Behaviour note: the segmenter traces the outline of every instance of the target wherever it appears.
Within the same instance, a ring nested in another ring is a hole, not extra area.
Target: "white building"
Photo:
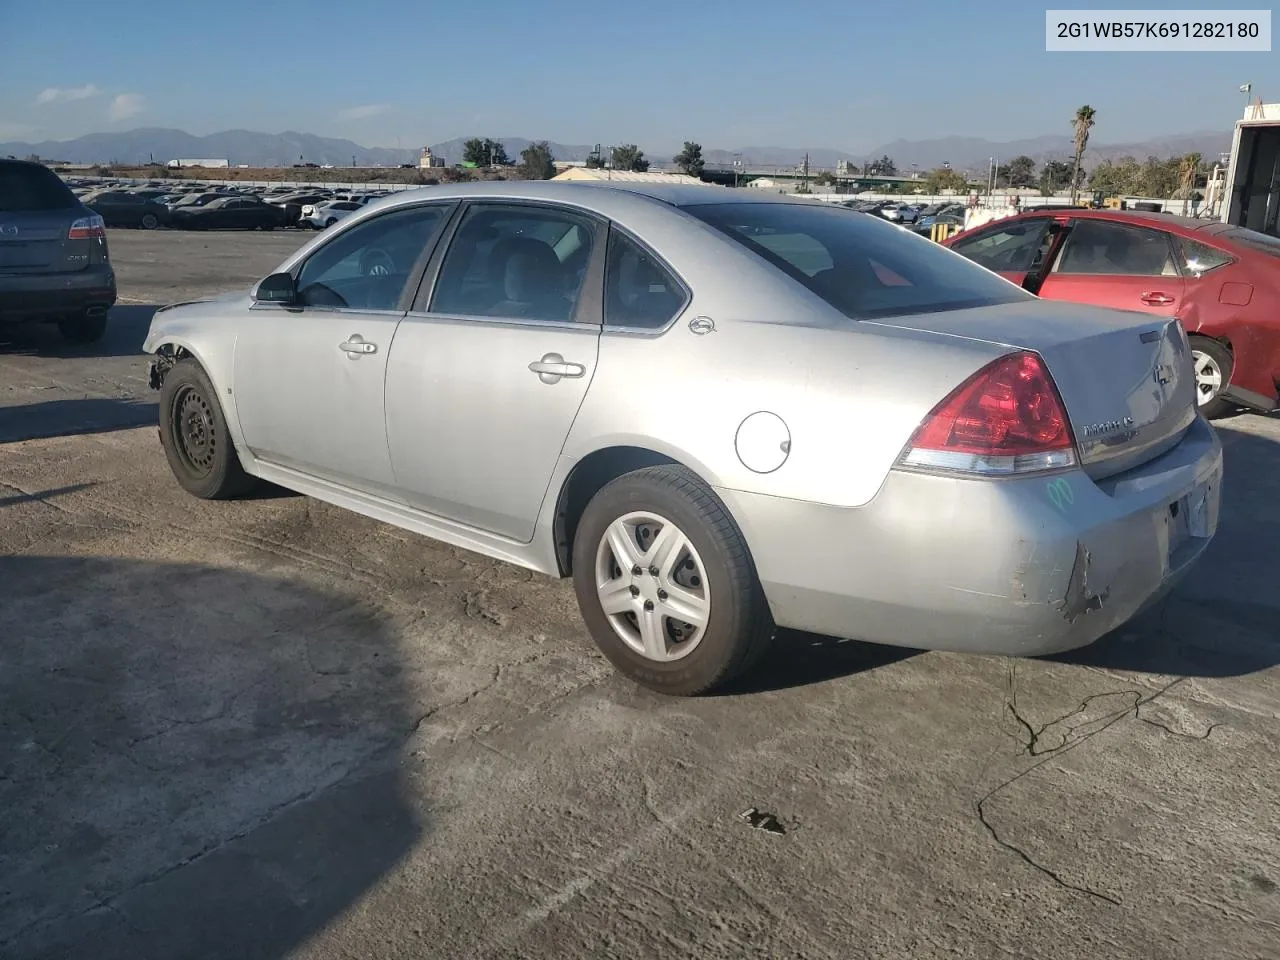
[[[225,169],[230,167],[228,159],[176,159],[168,161],[166,166],[170,168],[187,168],[196,167],[214,169]]]
[[[440,168],[445,166],[445,162],[444,158],[433,155],[429,147],[423,147],[421,153],[418,168],[423,169]]]
[[[607,169],[579,167],[572,167],[564,170],[551,179],[558,181],[596,181],[645,182],[682,184],[699,184],[703,182],[697,178],[682,174],[664,173],[655,171],[645,172],[619,171]]]
[[[1280,103],[1264,104],[1259,100],[1246,109],[1243,119],[1236,124],[1228,169],[1225,179],[1226,189],[1221,218],[1226,222],[1273,235],[1280,235]]]

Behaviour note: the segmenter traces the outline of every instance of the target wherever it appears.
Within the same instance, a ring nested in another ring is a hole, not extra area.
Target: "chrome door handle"
[[[372,354],[376,352],[377,348],[376,344],[367,341],[358,334],[352,334],[348,339],[339,345],[339,348],[353,358],[362,355]]]
[[[1166,305],[1174,302],[1174,298],[1165,294],[1159,292],[1143,293],[1140,298],[1143,302],[1152,305]]]
[[[547,353],[540,360],[529,363],[528,370],[538,374],[543,383],[555,383],[562,377],[577,378],[584,376],[586,367],[577,363],[565,361],[559,353]]]

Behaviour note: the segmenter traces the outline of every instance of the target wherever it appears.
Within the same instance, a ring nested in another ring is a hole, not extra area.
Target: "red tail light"
[[[1014,475],[1073,466],[1077,463],[1075,445],[1066,410],[1051,377],[1039,355],[1031,352],[1021,352],[998,358],[961,384],[925,418],[900,458],[901,465],[987,475]]]
[[[106,238],[104,219],[97,214],[74,221],[69,230],[67,238],[72,240],[83,239]]]

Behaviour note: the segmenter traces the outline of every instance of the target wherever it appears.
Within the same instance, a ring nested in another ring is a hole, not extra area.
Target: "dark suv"
[[[60,178],[43,165],[32,162],[0,159],[0,322],[28,320],[56,321],[63,335],[74,342],[87,343],[100,339],[105,331],[108,309],[116,302],[116,281],[109,257],[103,219],[83,205]]]

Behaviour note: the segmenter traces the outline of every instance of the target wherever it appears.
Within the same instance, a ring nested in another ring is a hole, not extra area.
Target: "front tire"
[[[1237,405],[1221,397],[1221,392],[1229,385],[1233,367],[1233,358],[1229,350],[1218,341],[1203,337],[1190,337],[1194,367],[1197,405],[1206,418],[1213,419],[1221,417],[1233,411]]]
[[[148,230],[156,230],[160,225],[159,217],[152,213],[146,213],[141,218],[140,224],[143,229]]]
[[[165,377],[160,396],[160,437],[169,465],[180,485],[191,494],[203,499],[231,499],[249,492],[257,481],[244,471],[233,445],[216,391],[206,373],[196,361],[188,358],[178,361]]]
[[[97,342],[104,336],[107,324],[106,312],[96,314],[81,314],[71,317],[65,317],[58,321],[58,329],[62,336],[69,341],[76,344],[88,344]]]
[[[582,617],[599,648],[620,671],[642,685],[669,695],[696,696],[723,685],[747,670],[764,654],[775,628],[743,535],[719,499],[690,471],[677,465],[661,465],[630,472],[606,485],[587,505],[576,530],[573,553],[573,580]]]

